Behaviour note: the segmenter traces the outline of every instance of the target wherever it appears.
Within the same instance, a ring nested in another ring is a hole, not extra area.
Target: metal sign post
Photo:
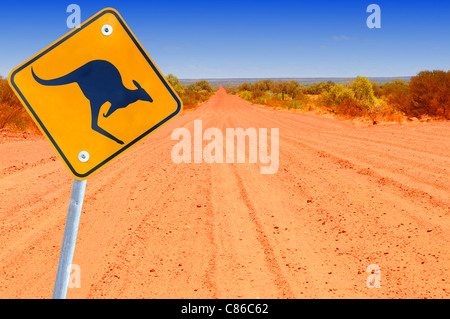
[[[68,212],[65,227],[57,271],[53,294],[53,299],[65,299],[67,291],[70,274],[78,229],[86,185],[86,180],[79,181],[81,180],[74,179],[72,189]]]

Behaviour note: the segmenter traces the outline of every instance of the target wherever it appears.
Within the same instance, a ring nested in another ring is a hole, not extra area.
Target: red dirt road
[[[345,122],[309,115],[270,110],[247,103],[221,89],[205,104],[196,110],[181,115],[88,180],[74,260],[81,270],[81,288],[69,288],[67,298],[440,298],[450,298],[450,195],[450,122],[357,127]],[[0,298],[51,298],[70,195],[72,179],[45,139],[16,141],[5,139],[0,146]],[[195,119],[203,119],[203,127],[232,128],[279,128],[280,146],[279,171],[272,175],[262,175],[258,164],[174,164],[171,159],[171,149],[178,142],[170,139],[174,128],[187,127],[192,133]],[[381,268],[381,288],[368,289],[366,267],[375,263]]]

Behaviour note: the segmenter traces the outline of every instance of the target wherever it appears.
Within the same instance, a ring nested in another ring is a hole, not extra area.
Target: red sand
[[[221,89],[209,102],[192,112],[184,113],[88,180],[74,260],[81,270],[81,288],[69,288],[67,298],[426,298],[449,298],[450,168],[450,122],[355,127],[348,123],[316,116],[276,111],[248,104]],[[23,139],[5,138],[0,146],[0,298],[51,298],[70,195],[72,178],[44,138]],[[194,119],[203,119],[203,127],[280,128],[280,168],[275,175],[261,175],[257,164],[174,164],[170,156],[172,147],[178,142],[169,139],[173,129],[184,126],[192,131]],[[367,268],[372,263],[381,267],[381,289],[370,289],[366,287]]]

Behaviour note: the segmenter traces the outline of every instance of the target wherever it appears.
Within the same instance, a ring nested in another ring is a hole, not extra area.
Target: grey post
[[[78,229],[86,185],[86,180],[81,181],[74,179],[72,189],[69,207],[67,216],[62,244],[60,254],[56,277],[53,294],[53,299],[65,299],[67,291],[73,257]]]

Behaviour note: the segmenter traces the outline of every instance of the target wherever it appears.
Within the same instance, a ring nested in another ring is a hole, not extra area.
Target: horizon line
[[[359,75],[355,76],[334,76],[326,77],[328,76],[305,77],[284,77],[280,76],[274,77],[216,77],[186,78],[188,77],[183,78],[179,78],[180,81],[193,80],[208,80],[206,81],[213,80],[253,80],[258,79],[256,80],[267,79],[272,80],[283,79],[304,80],[327,79],[353,79],[359,76],[365,77],[369,79],[398,78],[410,78],[416,75],[408,75],[386,76],[370,76]],[[0,77],[4,79],[9,79],[9,73],[7,76],[3,76],[0,72]],[[167,75],[163,75],[166,77]]]
[[[220,78],[222,77],[210,78],[206,77],[202,78],[179,78],[179,80],[230,80],[241,79],[239,80],[248,79],[303,79],[307,80],[312,79],[350,79],[358,77],[356,76],[340,76],[342,77],[336,76],[329,77],[323,76],[324,77],[317,76],[319,77],[226,77]],[[389,76],[366,76],[358,75],[360,76],[373,79],[378,78],[410,78],[414,76],[414,75]]]

